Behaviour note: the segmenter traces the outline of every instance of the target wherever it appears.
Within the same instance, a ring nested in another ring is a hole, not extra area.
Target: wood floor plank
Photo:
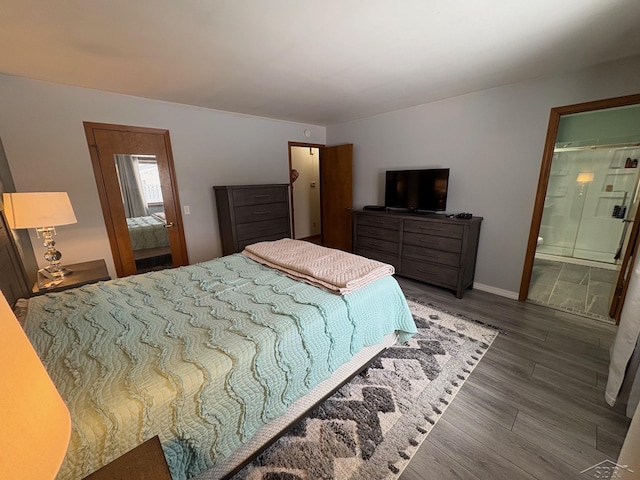
[[[576,440],[573,436],[567,435],[565,431],[552,425],[528,415],[523,412],[519,412],[513,427],[513,431],[544,449],[549,451],[571,465],[579,472],[604,460],[616,460],[604,453],[599,451],[594,447]]]
[[[617,460],[624,441],[624,437],[619,435],[614,434],[601,427],[597,427],[597,438],[596,449]]]
[[[403,472],[399,480],[424,480],[428,478],[447,480],[483,480],[482,477],[478,477],[456,462],[445,452],[430,442],[427,438],[420,447],[417,453]]]
[[[565,374],[572,376],[590,384],[596,384],[597,380],[597,372],[590,368],[579,363],[579,361],[573,358],[568,359],[563,353],[550,351],[546,350],[544,346],[539,344],[524,342],[521,340],[517,340],[512,337],[499,336],[493,343],[492,348],[519,355]]]
[[[465,478],[475,479],[512,478],[574,478],[577,473],[606,459],[614,460],[628,425],[628,419],[621,413],[623,406],[611,408],[600,402],[608,372],[608,353],[618,328],[614,325],[526,302],[520,302],[477,290],[466,290],[463,299],[457,299],[451,291],[400,278],[399,282],[405,293],[449,311],[460,313],[501,329],[505,334],[500,334],[433,429],[405,471],[402,480]],[[556,463],[562,473],[552,472]],[[432,477],[430,465],[437,474]]]
[[[455,426],[442,417],[433,428],[432,433],[428,438],[430,442],[443,451],[460,465],[481,479],[506,480],[534,480],[534,477],[503,457],[496,454],[482,443],[476,440],[465,431]]]
[[[573,338],[567,335],[556,332],[550,332],[545,341],[545,345],[552,350],[563,350],[579,356],[586,356],[602,360],[602,364],[608,367],[609,357],[609,352],[606,350],[599,347],[599,343],[595,345],[591,343],[575,337]]]
[[[608,375],[597,374],[597,387],[603,391],[606,389],[606,385],[608,381]]]
[[[511,429],[518,412],[517,408],[508,403],[489,394],[480,388],[471,384],[466,382],[460,390],[455,398],[455,402],[466,406],[489,418],[507,429]]]
[[[492,363],[491,357],[486,356],[473,373],[487,371],[491,368],[491,374],[502,383],[507,383],[544,403],[553,405],[562,409],[572,416],[582,418],[596,425],[603,426],[612,433],[624,435],[629,427],[629,419],[610,408],[603,400],[599,403],[593,402],[578,395],[565,391],[563,387],[559,387],[533,378],[526,380],[519,377],[509,370],[500,365]]]
[[[445,414],[446,420],[456,425],[465,425],[465,432],[494,452],[496,455],[500,455],[530,474],[539,479],[554,478],[562,478],[568,480],[581,478],[579,472],[566,462],[514,432],[505,428],[480,414],[454,401],[448,408]]]
[[[506,401],[521,412],[525,412],[537,418],[543,418],[551,424],[565,431],[579,441],[591,445],[594,449],[596,445],[596,425],[582,418],[571,415],[563,408],[531,394],[533,388],[524,389],[507,384],[502,380],[497,379],[490,372],[486,373],[479,369],[481,362],[466,382],[485,390],[489,394]]]
[[[584,399],[588,399],[600,406],[608,408],[604,396],[604,391],[596,385],[589,384],[573,377],[556,371],[540,364],[536,364],[531,377],[564,389],[575,396],[578,395]]]

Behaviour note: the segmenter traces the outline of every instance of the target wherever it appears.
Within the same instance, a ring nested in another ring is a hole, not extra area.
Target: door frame
[[[117,277],[125,276],[125,272],[118,246],[117,234],[111,213],[102,169],[100,165],[99,154],[94,135],[94,130],[109,130],[134,133],[163,135],[168,165],[172,196],[171,200],[175,206],[176,220],[174,227],[177,229],[180,242],[179,249],[179,254],[184,261],[184,264],[188,264],[188,258],[184,234],[183,223],[174,166],[169,130],[164,129],[90,122],[83,122],[88,145],[102,211],[108,236],[113,259],[116,270]]]
[[[296,142],[288,141],[288,148],[289,182],[290,187],[289,191],[290,195],[290,200],[291,230],[293,238],[295,238],[295,224],[294,205],[293,182],[291,181],[292,161],[292,147],[318,148],[319,150],[327,146],[324,144],[306,143],[300,142]],[[321,239],[323,235],[323,225],[321,221]],[[322,188],[322,185],[320,185],[320,192]],[[320,203],[320,209],[322,206]]]
[[[631,105],[640,104],[640,94],[612,98],[553,108],[551,109],[536,194],[522,276],[518,300],[523,301],[527,300],[531,279],[534,260],[543,212],[544,202],[547,190],[553,156],[560,119],[564,115],[588,112]],[[632,263],[629,268],[633,267]]]

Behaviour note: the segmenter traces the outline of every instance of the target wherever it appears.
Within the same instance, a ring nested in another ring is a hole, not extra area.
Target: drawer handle
[[[262,228],[257,228],[256,231],[262,231],[269,230],[273,227],[260,227]]]
[[[259,195],[254,195],[254,198],[263,198],[271,196],[268,194],[261,194]]]
[[[272,213],[269,211],[257,211],[253,213],[256,215],[262,215]]]

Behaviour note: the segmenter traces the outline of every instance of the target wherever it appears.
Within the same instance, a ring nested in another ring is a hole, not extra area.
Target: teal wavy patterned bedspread
[[[137,217],[127,218],[127,224],[132,245],[133,250],[136,250],[169,246],[169,241],[167,232],[165,227],[165,223],[153,216]]]
[[[81,478],[155,435],[159,434],[174,480],[189,478],[222,461],[262,426],[284,412],[291,403],[317,385],[364,346],[380,342],[383,336],[398,329],[401,341],[407,340],[416,329],[402,292],[393,277],[385,277],[353,293],[341,297],[293,280],[238,254],[200,264],[119,279],[31,299],[25,329],[72,413],[73,429],[69,451],[58,478]]]

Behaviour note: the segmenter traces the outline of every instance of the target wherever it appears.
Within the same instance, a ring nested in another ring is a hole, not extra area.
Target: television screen
[[[449,169],[442,168],[440,169],[386,171],[385,198],[385,207],[424,211],[446,211],[446,206],[448,187]]]

